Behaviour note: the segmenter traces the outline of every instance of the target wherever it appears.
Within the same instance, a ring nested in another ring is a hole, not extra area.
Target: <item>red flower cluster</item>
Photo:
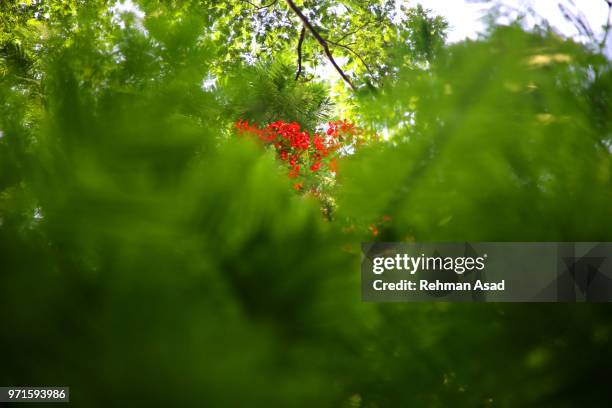
[[[265,144],[274,146],[280,159],[288,164],[290,178],[297,178],[302,167],[307,167],[313,172],[317,172],[326,164],[331,172],[337,173],[337,163],[333,153],[342,147],[351,144],[356,133],[353,124],[342,120],[328,123],[326,132],[323,134],[315,133],[311,136],[306,130],[302,130],[297,122],[287,123],[283,121],[275,121],[262,129],[241,119],[236,122],[235,127],[239,134],[249,134],[256,137]],[[293,186],[298,190],[302,188],[302,183],[297,183]]]

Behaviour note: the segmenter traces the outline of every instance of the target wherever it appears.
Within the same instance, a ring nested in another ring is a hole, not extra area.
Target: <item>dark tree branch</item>
[[[297,48],[298,60],[298,66],[297,72],[294,80],[298,80],[301,74],[302,70],[302,45],[305,37],[306,29],[303,25],[300,35]]]
[[[311,33],[319,43],[322,47],[327,57],[337,71],[346,83],[354,90],[356,90],[350,79],[343,71],[336,62],[333,56],[325,39],[323,39],[310,22],[292,0],[285,0],[289,6],[298,16],[302,21],[304,25]]]

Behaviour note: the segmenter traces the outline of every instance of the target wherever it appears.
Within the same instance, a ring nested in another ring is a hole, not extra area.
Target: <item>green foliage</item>
[[[373,222],[382,214],[390,214],[395,220],[389,240],[410,237],[426,241],[478,240],[557,241],[610,240],[611,208],[606,204],[611,199],[612,165],[609,147],[610,131],[601,127],[610,122],[600,102],[593,103],[593,86],[602,94],[609,95],[611,89],[598,86],[610,73],[610,63],[601,56],[588,53],[574,43],[543,35],[525,33],[514,27],[500,28],[484,41],[463,43],[451,47],[432,70],[415,70],[407,67],[399,73],[397,79],[376,96],[363,98],[363,111],[370,121],[384,123],[392,137],[387,146],[377,146],[356,156],[346,172],[346,186],[340,208],[364,222]]]
[[[271,152],[227,138],[229,124],[241,117],[263,123],[279,118],[313,128],[330,115],[330,92],[308,72],[296,82],[292,64],[299,25],[281,2],[255,13],[249,2],[138,1],[145,17],[111,12],[107,1],[3,3],[0,90],[0,348],[3,352],[0,385],[70,385],[73,404],[80,406],[299,406],[550,407],[603,406],[609,399],[612,324],[606,305],[366,304],[359,302],[358,247],[369,224],[391,215],[378,240],[610,240],[611,71],[609,60],[546,33],[526,33],[514,27],[498,28],[482,40],[442,47],[444,22],[417,8],[407,12],[409,24],[393,23],[391,2],[344,2],[347,13],[338,14],[335,1],[298,3],[321,18],[316,20],[326,38],[353,41],[376,72],[377,90],[359,90],[355,118],[390,137],[346,157],[333,190],[341,196],[332,222],[322,218],[317,201],[293,193]],[[18,54],[10,46],[28,23],[38,27]],[[321,59],[316,43],[308,37],[304,57],[309,64]],[[371,80],[354,59],[349,69],[364,82]],[[253,61],[241,60],[254,42]]]
[[[287,122],[297,122],[307,129],[315,129],[330,118],[332,107],[327,88],[323,83],[312,82],[304,84],[295,81],[294,69],[289,63],[278,61],[263,63],[250,67],[246,67],[224,78],[221,87],[225,94],[226,106],[226,118],[239,118],[261,124],[267,124],[279,120]]]
[[[119,401],[131,405],[197,405],[203,400],[212,405],[307,406],[340,400],[343,380],[338,374],[348,362],[341,345],[354,341],[360,325],[351,296],[359,287],[346,265],[354,262],[339,249],[337,235],[323,222],[316,204],[293,196],[271,158],[255,147],[239,143],[217,144],[220,135],[216,94],[201,90],[201,78],[195,75],[210,56],[209,48],[196,40],[203,23],[190,19],[159,36],[144,39],[138,29],[115,32],[122,58],[90,46],[99,39],[86,30],[71,37],[72,46],[53,56],[46,73],[45,85],[47,105],[27,160],[28,170],[11,169],[30,196],[29,207],[3,208],[0,235],[3,284],[0,289],[3,330],[0,347],[14,352],[3,363],[0,384],[71,384],[71,399],[80,406],[109,406]],[[10,141],[28,136],[26,127],[8,127],[4,119],[1,127]],[[353,291],[337,296],[338,285],[352,285]],[[11,150],[2,137],[3,152]],[[20,222],[8,222],[20,213]]]
[[[415,64],[432,59],[436,51],[441,45],[445,35],[446,23],[439,17],[431,18],[420,6],[410,8],[393,0],[386,0],[378,2],[354,0],[344,2],[307,0],[294,2],[312,22],[316,30],[328,44],[335,58],[342,63],[342,68],[357,82],[376,84],[387,75],[392,74],[391,63],[396,57],[393,51],[401,44],[411,50],[409,62]],[[303,25],[299,18],[290,10],[285,1],[237,1],[213,2],[211,13],[215,28],[214,36],[225,41],[227,46],[219,50],[220,72],[229,65],[234,66],[238,60],[248,62],[264,59],[270,55],[286,54],[294,58],[296,70],[299,38]],[[313,35],[307,30],[302,48],[303,75],[307,80],[313,77],[316,68],[328,61],[324,51]]]

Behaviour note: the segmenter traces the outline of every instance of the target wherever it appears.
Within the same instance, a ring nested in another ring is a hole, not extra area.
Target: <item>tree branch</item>
[[[327,39],[326,41],[331,44],[345,49],[354,54],[361,62],[368,72],[369,74],[373,76],[373,73],[368,65],[365,61],[361,56],[360,54],[359,54],[350,47],[347,45],[332,41],[332,40]]]
[[[338,41],[342,41],[349,36],[353,35],[364,29],[368,26],[374,22],[376,22],[380,23],[380,21],[376,20],[368,20],[363,24],[358,27],[353,31],[345,33],[345,34],[338,39]]]
[[[241,0],[246,3],[247,3],[253,7],[257,10],[262,10],[262,9],[270,7],[277,3],[277,0],[272,0],[269,4],[259,5],[259,6],[255,4],[248,0]]]
[[[610,19],[612,12],[612,1],[608,0],[605,0],[608,6],[608,11],[606,20],[606,24],[604,30],[604,34],[602,39],[599,45],[600,49],[603,50],[607,41],[608,36],[610,32],[612,21],[611,23]]]
[[[306,29],[303,25],[300,35],[297,48],[298,60],[298,67],[295,79],[297,81],[302,71],[302,45],[305,37]]]
[[[571,11],[566,7],[559,2],[558,7],[564,17],[568,22],[572,23],[577,30],[579,34],[583,35],[593,42],[596,43],[593,32],[583,14],[579,12],[579,11],[575,13]]]
[[[292,0],[285,0],[289,6],[298,16],[302,21],[304,25],[312,34],[322,47],[327,57],[337,71],[346,83],[354,90],[356,90],[350,79],[343,71],[336,62],[331,52],[325,39],[323,39],[310,22]]]

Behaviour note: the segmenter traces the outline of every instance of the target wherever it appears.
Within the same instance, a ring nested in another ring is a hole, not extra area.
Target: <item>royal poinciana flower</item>
[[[306,129],[301,129],[300,125],[294,122],[288,123],[281,120],[271,123],[262,128],[241,119],[235,123],[235,128],[239,135],[250,135],[255,137],[263,143],[274,147],[280,160],[288,164],[290,178],[298,178],[301,169],[315,173],[326,167],[331,173],[337,173],[337,158],[339,150],[349,146],[355,141],[356,129],[353,124],[343,120],[328,123],[326,131],[322,134],[316,133],[310,134]],[[294,188],[299,191],[302,187],[303,183],[295,183]]]

